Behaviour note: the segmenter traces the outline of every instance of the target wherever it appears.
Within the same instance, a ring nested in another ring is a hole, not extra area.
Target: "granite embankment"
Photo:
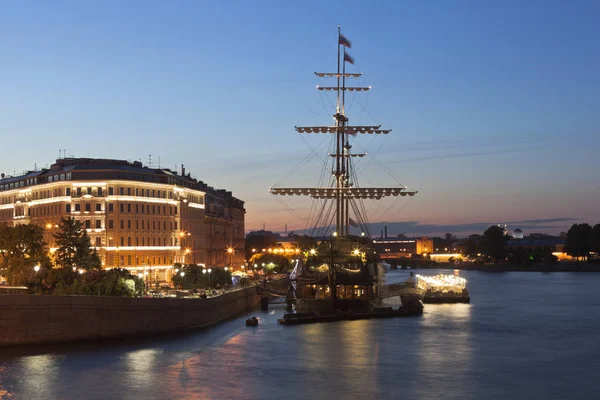
[[[0,346],[21,345],[64,342],[132,336],[145,337],[149,335],[206,327],[249,311],[258,307],[260,300],[256,293],[256,287],[249,287],[212,298],[202,299],[152,298],[130,298],[91,296],[0,295]]]

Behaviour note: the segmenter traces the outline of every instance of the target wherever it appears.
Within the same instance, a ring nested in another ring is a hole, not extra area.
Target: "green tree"
[[[466,256],[471,257],[476,257],[479,252],[478,245],[476,241],[472,238],[469,238],[465,243],[463,252]]]
[[[582,258],[585,262],[593,246],[593,229],[588,223],[583,223],[581,224],[573,224],[567,233],[565,248],[566,252],[577,259]]]
[[[252,265],[256,264],[260,268],[271,271],[278,272],[286,272],[291,270],[293,264],[288,257],[280,254],[265,253],[263,254],[258,254],[254,256],[249,260],[249,264]],[[266,266],[262,267],[263,262]],[[298,257],[295,255],[291,257]]]
[[[262,252],[262,249],[266,249],[276,247],[277,243],[277,240],[275,236],[272,232],[265,232],[258,234],[253,234],[246,237],[245,246],[246,259],[249,259],[254,254]]]
[[[42,290],[47,293],[58,295],[80,295],[103,296],[114,296],[129,297],[140,296],[143,292],[144,284],[143,280],[133,275],[126,269],[95,270],[82,274],[75,272],[68,268],[58,268],[50,271],[42,283]]]
[[[598,255],[600,255],[600,224],[596,224],[593,228],[593,230],[592,251],[594,252]]]
[[[38,280],[35,278],[51,267],[51,263],[48,254],[48,250],[46,244],[43,240],[43,229],[37,225],[29,224],[23,224],[11,227],[3,223],[0,227],[0,273],[5,276],[9,284],[14,285],[31,285]],[[40,265],[40,272],[36,273],[34,269],[36,265]]]
[[[182,267],[181,271],[185,273],[183,277],[179,274],[173,277],[173,283],[176,288],[192,289],[203,288],[208,288],[210,283],[210,288],[215,288],[218,286],[226,286],[231,284],[231,272],[228,268],[226,272],[224,268],[210,268],[211,272],[207,269],[195,264],[190,264]]]
[[[96,251],[92,249],[90,239],[81,222],[71,218],[62,218],[60,222],[58,232],[54,234],[58,248],[55,254],[56,263],[59,267],[66,268],[72,268],[74,267],[87,270],[96,269],[101,269],[101,264],[100,259]]]
[[[509,262],[512,264],[521,264],[528,263],[529,259],[529,252],[522,247],[518,247],[518,248],[512,250],[512,251],[509,257]]]
[[[316,245],[316,241],[314,237],[306,235],[294,235],[294,239],[299,249],[304,251],[309,250],[315,247]]]
[[[484,233],[482,243],[481,242],[482,251],[484,254],[492,258],[496,263],[501,260],[504,260],[506,253],[506,245],[508,238],[504,233],[504,228],[497,226],[490,226]]]

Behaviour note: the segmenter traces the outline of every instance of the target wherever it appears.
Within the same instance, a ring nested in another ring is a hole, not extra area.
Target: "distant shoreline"
[[[456,264],[442,263],[414,266],[410,269],[432,269],[465,270],[469,270],[489,272],[600,272],[600,265],[596,264],[590,264],[583,262],[577,264],[574,262],[559,262],[555,264],[540,264],[522,265],[500,264],[486,264],[482,265],[474,264]],[[397,269],[402,269],[399,265]]]

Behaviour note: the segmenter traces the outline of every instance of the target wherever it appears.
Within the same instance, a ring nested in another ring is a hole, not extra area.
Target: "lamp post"
[[[142,273],[138,273],[137,275],[140,280],[143,284],[143,275]],[[144,289],[142,287],[142,298],[144,294]]]
[[[148,291],[148,274],[149,274],[148,270],[145,270],[144,273],[144,283],[145,293],[149,292]]]
[[[181,290],[183,290],[183,279],[185,275],[185,272],[181,271],[180,273],[181,279]]]
[[[227,265],[231,266],[232,264],[232,257],[234,250],[232,247],[229,247],[227,250],[227,251],[229,255],[229,264]]]
[[[209,275],[208,274],[209,282],[209,289],[210,291],[211,283],[210,285],[211,277],[211,271],[212,271],[210,268],[207,270]]]
[[[35,287],[36,285],[36,295],[38,292],[38,273],[40,269],[40,265],[36,265],[35,267],[34,265],[34,270],[36,274]]]

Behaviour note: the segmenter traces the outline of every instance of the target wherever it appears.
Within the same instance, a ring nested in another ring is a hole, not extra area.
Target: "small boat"
[[[250,318],[246,320],[246,326],[258,326],[258,318],[254,316],[255,317]]]

